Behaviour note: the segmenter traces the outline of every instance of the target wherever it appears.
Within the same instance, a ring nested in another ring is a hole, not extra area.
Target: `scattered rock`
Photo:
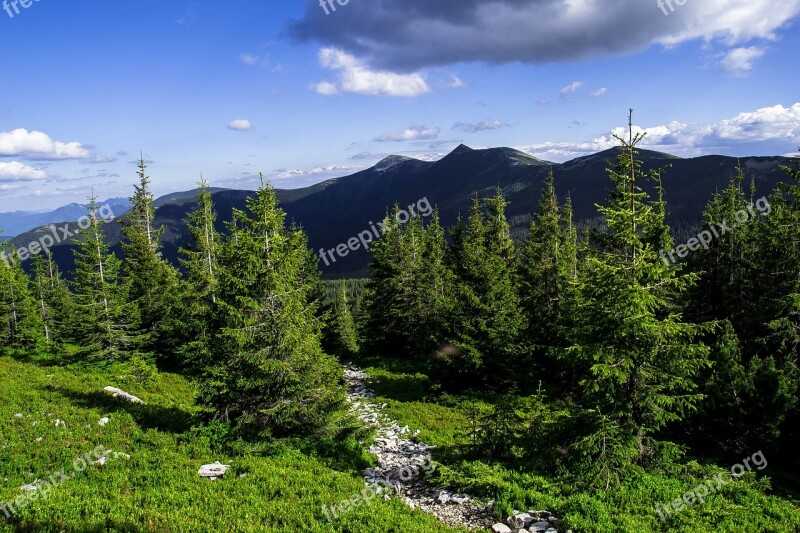
[[[533,520],[530,514],[526,513],[517,513],[508,517],[507,522],[509,526],[515,529],[521,529],[527,527]]]
[[[126,392],[114,387],[108,386],[103,389],[106,392],[111,393],[114,398],[120,398],[131,403],[146,404],[142,400],[135,396],[131,395]]]
[[[231,467],[230,465],[224,465],[218,462],[212,464],[204,465],[199,469],[198,474],[201,477],[209,478],[212,481],[224,476]]]
[[[105,417],[104,417],[100,419],[98,423],[99,425],[104,427],[106,425],[110,422],[109,418]]]

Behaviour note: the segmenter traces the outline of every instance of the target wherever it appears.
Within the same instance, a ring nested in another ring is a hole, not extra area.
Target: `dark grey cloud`
[[[314,41],[324,45],[338,47],[363,59],[373,66],[399,71],[412,71],[427,67],[477,61],[495,64],[514,62],[541,63],[576,60],[636,52],[656,43],[668,46],[695,39],[719,40],[729,47],[756,39],[772,39],[776,30],[800,13],[800,0],[706,0],[689,2],[665,16],[655,1],[619,0],[612,2],[591,2],[584,0],[393,0],[355,2],[329,16],[325,15],[317,0],[307,0],[304,18],[289,25],[289,35],[299,41]]]

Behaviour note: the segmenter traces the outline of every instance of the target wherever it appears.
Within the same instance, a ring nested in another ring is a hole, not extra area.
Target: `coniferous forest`
[[[798,352],[800,341],[800,164],[785,168],[785,181],[767,196],[757,199],[751,179],[741,168],[707,203],[699,236],[682,245],[673,239],[659,170],[644,171],[636,148],[643,139],[630,128],[608,173],[609,192],[597,223],[579,228],[553,174],[546,180],[524,241],[512,240],[504,191],[478,198],[453,227],[442,227],[438,213],[398,223],[400,206],[387,206],[385,235],[372,246],[369,280],[324,281],[302,226],[286,218],[268,181],[220,232],[209,185],[202,181],[188,224],[190,239],[176,266],[163,258],[161,239],[166,227],[155,227],[152,186],[145,161],[140,161],[129,212],[122,218],[123,254],[111,253],[95,196],[89,199],[86,228],[78,232],[74,272],[62,273],[48,252],[0,265],[2,424],[0,459],[13,465],[6,475],[36,488],[45,471],[73,464],[72,457],[103,444],[109,465],[89,466],[36,502],[21,500],[0,531],[446,531],[467,525],[438,520],[403,503],[411,492],[362,501],[363,471],[382,467],[370,450],[376,432],[354,408],[353,386],[366,386],[374,393],[354,401],[381,404],[384,415],[417,432],[407,440],[431,444],[431,466],[417,482],[456,499],[468,494],[492,520],[538,531],[797,531],[800,527],[798,460],[800,418]],[[197,467],[219,460],[232,469],[213,484],[195,475]],[[102,392],[105,386],[119,387],[145,401],[131,404]],[[36,471],[19,457],[23,450],[38,446]],[[8,489],[0,500],[13,503],[20,490]],[[45,441],[32,438],[46,424]],[[537,517],[524,510],[548,509]]]

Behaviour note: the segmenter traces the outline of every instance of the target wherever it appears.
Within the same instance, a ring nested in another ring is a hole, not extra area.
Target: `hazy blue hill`
[[[314,250],[331,249],[370,228],[370,223],[379,222],[395,202],[404,208],[424,198],[440,209],[443,224],[452,225],[460,213],[465,213],[475,195],[488,196],[499,186],[509,201],[508,213],[514,235],[521,238],[527,230],[530,212],[536,207],[541,186],[548,172],[552,170],[556,177],[556,186],[560,197],[571,196],[577,222],[588,221],[597,216],[596,204],[605,202],[609,185],[606,169],[615,162],[619,150],[615,148],[559,164],[543,161],[511,148],[496,148],[477,150],[462,145],[439,161],[427,162],[401,156],[388,156],[373,167],[348,176],[333,179],[302,189],[278,191],[279,200],[289,216],[288,220],[301,224],[309,235],[309,243]],[[721,156],[682,158],[659,152],[642,150],[640,156],[646,168],[661,169],[673,229],[682,235],[694,230],[701,218],[701,213],[715,191],[724,188],[740,163],[749,177],[754,176],[759,194],[766,194],[785,177],[779,167],[791,163],[787,157],[756,157],[736,158]],[[179,246],[184,242],[186,233],[183,221],[194,205],[194,191],[166,195],[156,200],[157,212],[156,223],[167,227],[164,237],[164,254],[171,260],[176,261]],[[234,208],[243,208],[251,191],[215,189],[213,197],[219,216],[218,224],[221,231]],[[321,265],[326,276],[333,277],[365,273],[369,258],[366,252],[359,250],[329,266]],[[54,248],[54,255],[63,268],[71,270],[72,262],[69,243]],[[18,247],[36,240],[42,229],[12,239]],[[119,224],[113,223],[108,226],[113,246],[118,250]]]

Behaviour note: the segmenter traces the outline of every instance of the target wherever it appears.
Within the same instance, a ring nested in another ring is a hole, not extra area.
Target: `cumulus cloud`
[[[504,127],[504,124],[498,120],[491,120],[487,121],[483,121],[476,124],[461,122],[454,123],[453,129],[460,129],[465,132],[472,133],[489,130],[495,130]]]
[[[764,55],[766,51],[763,47],[752,46],[754,47],[742,47],[729,50],[720,61],[720,66],[733,75],[739,77],[744,77],[751,71],[754,65],[754,61]]]
[[[800,102],[788,107],[777,105],[739,114],[732,118],[709,124],[676,122],[645,128],[634,126],[634,133],[647,133],[641,147],[682,156],[694,156],[716,153],[723,154],[765,145],[774,147],[775,153],[781,153],[800,142]],[[620,145],[613,135],[625,136],[627,127],[617,127],[607,134],[582,142],[549,142],[519,147],[523,151],[540,158],[556,161],[563,161],[609,149]]]
[[[327,47],[320,50],[318,57],[321,66],[336,73],[336,82],[324,81],[317,84],[313,87],[319,94],[330,95],[340,92],[346,92],[372,96],[386,96],[411,97],[427,93],[431,91],[430,87],[421,73],[398,74],[393,72],[374,70],[355,57],[339,49]]]
[[[384,134],[377,137],[374,140],[378,142],[396,142],[411,141],[430,140],[437,139],[440,132],[440,127],[430,128],[423,126],[413,126],[405,130]]]
[[[31,181],[45,179],[49,176],[43,170],[34,168],[15,161],[13,162],[0,162],[0,183],[16,182],[23,181]]]
[[[0,156],[20,157],[25,159],[34,160],[83,159],[90,157],[90,152],[78,142],[66,142],[55,141],[46,134],[38,131],[30,131],[20,128],[7,132],[0,131]]]
[[[477,61],[496,64],[520,61],[534,64],[612,56],[637,52],[654,45],[673,46],[695,40],[721,44],[727,48],[753,44],[754,40],[776,39],[776,32],[800,13],[800,0],[706,0],[689,2],[665,18],[654,1],[624,0],[609,2],[578,0],[389,0],[364,3],[344,17],[326,17],[315,0],[306,0],[304,17],[290,25],[291,36],[300,41],[316,41],[353,54],[374,66],[398,72],[414,72],[422,68]],[[619,20],[626,20],[625,31],[620,31]]]
[[[250,121],[246,119],[237,119],[232,121],[231,121],[228,127],[229,130],[238,131],[250,131],[254,128]]]

